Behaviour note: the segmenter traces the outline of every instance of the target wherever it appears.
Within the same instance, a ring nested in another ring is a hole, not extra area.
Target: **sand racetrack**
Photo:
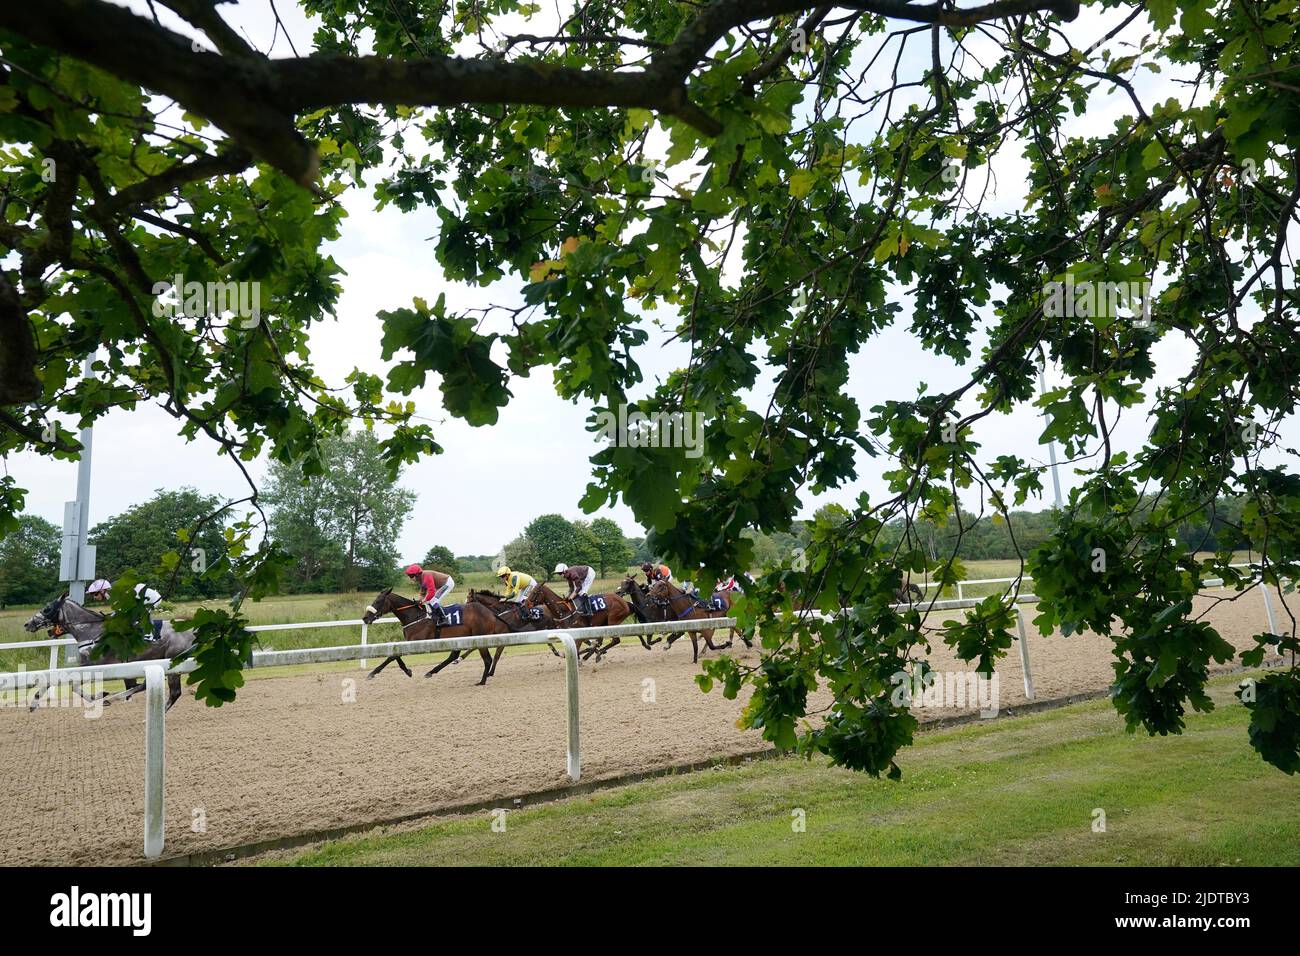
[[[565,786],[564,662],[544,652],[507,654],[487,687],[474,686],[481,672],[477,656],[425,681],[422,667],[409,680],[393,666],[371,682],[356,669],[251,678],[235,703],[216,710],[196,704],[188,691],[167,717],[166,856],[226,847]],[[0,707],[0,865],[142,863],[143,809],[143,697],[87,720],[81,709]],[[598,665],[581,671],[581,727],[584,782],[765,748],[760,735],[734,726],[744,702],[699,692],[687,640],[667,652],[626,642]],[[1030,657],[1038,701],[1105,689],[1111,678],[1109,643],[1092,635],[1039,637],[1030,630]],[[1250,635],[1267,629],[1262,600],[1254,593],[1211,610],[1209,618],[1238,649],[1253,646]],[[1019,650],[1014,645],[999,671],[1001,708],[1024,703]],[[942,644],[931,661],[936,668],[957,668]],[[732,653],[753,664],[758,655],[738,644]],[[1275,595],[1279,628],[1291,627]],[[920,717],[951,716],[952,710],[930,710]],[[934,612],[934,624],[955,612]]]

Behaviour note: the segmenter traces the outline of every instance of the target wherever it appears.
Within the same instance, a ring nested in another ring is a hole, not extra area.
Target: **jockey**
[[[583,614],[587,617],[591,616],[587,592],[595,579],[595,570],[583,564],[571,568],[563,563],[558,563],[555,569],[555,573],[560,575],[568,582],[570,587],[566,599],[573,599],[577,608],[578,598],[582,598],[581,605]]]
[[[717,582],[714,589],[715,593],[734,592],[743,594],[743,591],[737,582],[734,575],[732,575]]]
[[[672,581],[672,573],[666,564],[660,564],[656,565],[649,562],[646,562],[641,565],[641,570],[646,573],[647,581],[647,585],[652,584],[657,580]]]
[[[87,586],[85,593],[87,598],[107,603],[109,599],[111,586],[110,582],[104,579],[97,579]]]
[[[440,603],[441,599],[450,593],[455,585],[454,579],[449,575],[433,570],[423,570],[419,564],[411,564],[403,571],[408,577],[421,591],[420,602],[425,606],[427,614],[440,620],[446,620]]]
[[[531,576],[525,573],[514,571],[507,566],[502,566],[496,571],[496,576],[502,580],[507,589],[505,600],[520,604],[524,603],[536,585],[536,580]]]
[[[153,611],[160,602],[162,598],[159,592],[143,583],[139,583],[135,587],[134,591],[137,597],[142,598],[148,610]]]

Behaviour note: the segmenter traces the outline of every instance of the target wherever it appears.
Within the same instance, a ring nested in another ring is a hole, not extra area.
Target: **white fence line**
[[[737,619],[729,617],[571,629],[508,633],[433,640],[403,641],[349,646],[254,652],[245,667],[266,667],[360,659],[363,654],[410,654],[561,642],[565,652],[568,725],[567,772],[574,782],[581,777],[577,640],[686,632],[734,627]],[[164,850],[165,802],[164,798],[165,704],[165,679],[168,675],[189,673],[197,668],[197,661],[190,659],[173,666],[169,661],[144,661],[0,674],[0,691],[40,685],[80,684],[88,675],[103,680],[131,677],[145,680],[146,709],[145,740],[146,747],[144,845],[146,859],[157,859]],[[288,629],[283,624],[262,627]]]
[[[78,643],[74,637],[60,638],[18,642],[10,642],[0,643],[0,650],[50,648],[50,669],[56,669],[58,665],[58,648],[69,645],[74,645]]]
[[[368,643],[368,625],[360,619],[248,626],[252,632],[352,626],[363,628],[359,645],[254,652],[245,666],[251,668],[357,660],[366,661],[365,655],[413,654],[562,643],[566,655],[567,771],[573,781],[580,779],[579,699],[577,641],[611,637],[644,636],[736,627],[736,619],[730,617],[485,635],[432,640]],[[146,746],[144,844],[146,859],[157,859],[164,850],[165,797],[165,677],[188,673],[198,668],[193,658],[172,666],[171,661],[135,661],[126,663],[63,668],[57,667],[57,648],[78,642],[71,637],[0,644],[0,650],[49,647],[51,654],[50,669],[42,671],[0,673],[0,692],[38,685],[50,686],[83,682],[86,676],[104,680],[127,678],[144,679],[146,704],[145,742]],[[1023,613],[1017,605],[1016,610],[1026,698],[1032,700],[1034,693]],[[898,608],[938,610],[974,607],[983,599],[961,599],[893,605]],[[1276,631],[1269,587],[1262,587],[1271,633]],[[1016,594],[1014,604],[1038,602],[1034,594]],[[1222,578],[1202,581],[1202,588],[1222,586]],[[1029,578],[984,579],[982,583],[1002,583]],[[392,619],[381,619],[373,623],[398,623]],[[824,617],[820,612],[795,612]]]

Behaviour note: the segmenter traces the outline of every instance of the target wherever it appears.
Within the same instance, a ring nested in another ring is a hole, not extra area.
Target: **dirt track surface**
[[[235,703],[216,710],[196,704],[187,691],[166,719],[166,856],[228,847],[563,786],[567,783],[563,661],[544,652],[506,655],[487,687],[474,686],[481,672],[477,656],[426,680],[421,666],[409,679],[392,666],[372,682],[351,670],[249,680]],[[82,710],[0,708],[0,865],[141,863],[143,818],[143,697],[87,720]],[[624,643],[598,665],[581,671],[581,738],[584,782],[765,748],[759,735],[734,726],[744,702],[698,691],[687,640],[667,652]],[[1039,637],[1030,626],[1030,658],[1038,701],[1104,689],[1112,679],[1110,643],[1091,635]],[[1253,646],[1250,636],[1267,628],[1261,598],[1254,593],[1211,611],[1209,618],[1238,649]],[[1019,648],[1014,645],[999,671],[1000,706],[1004,710],[1025,702]],[[938,669],[959,667],[942,645],[930,662]],[[731,653],[752,664],[758,657],[738,644]],[[954,715],[951,709],[921,711],[922,719]],[[956,612],[934,612],[933,624]],[[823,693],[810,706],[825,705]]]

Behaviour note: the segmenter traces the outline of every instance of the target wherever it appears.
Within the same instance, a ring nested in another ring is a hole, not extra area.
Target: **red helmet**
[[[419,564],[413,563],[406,568],[404,572],[407,575],[415,575],[422,574],[423,570]]]

